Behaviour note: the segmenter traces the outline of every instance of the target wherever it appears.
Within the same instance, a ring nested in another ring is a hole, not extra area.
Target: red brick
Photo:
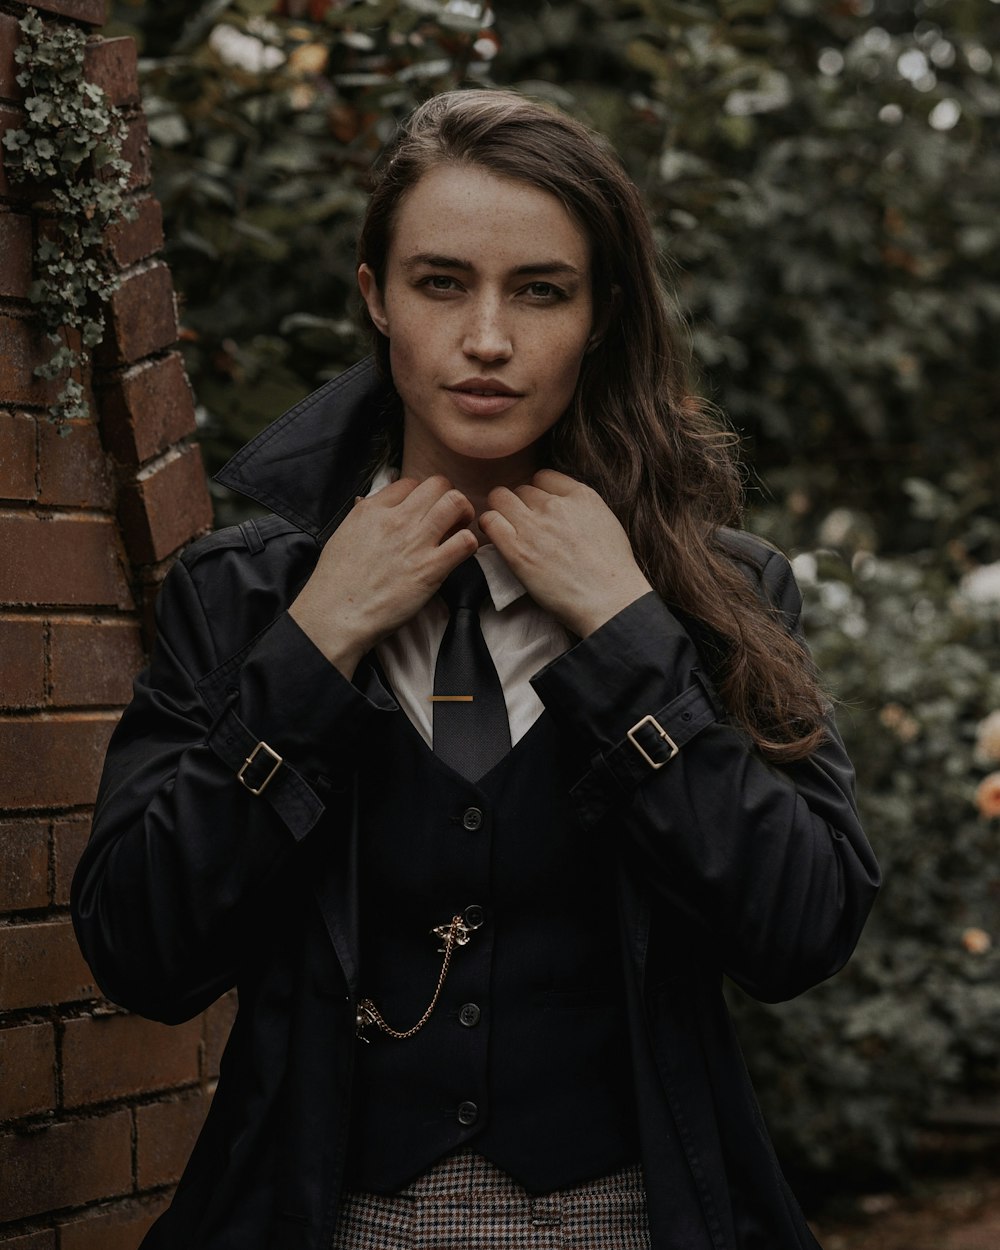
[[[164,559],[196,535],[210,528],[212,521],[211,504],[206,487],[200,449],[191,445],[168,456],[121,491],[119,517],[128,553],[133,562],[150,563]]]
[[[44,714],[36,717],[0,718],[0,769],[5,807],[12,810],[90,805],[94,802],[108,740],[118,718],[116,714],[96,713],[67,713],[59,716]]]
[[[151,650],[156,634],[156,623],[155,610],[156,600],[165,578],[174,561],[169,559],[158,564],[142,566],[137,570],[139,576],[136,588],[136,593],[139,600],[139,616],[143,638],[147,651]]]
[[[210,1097],[198,1091],[170,1101],[139,1107],[136,1112],[138,1146],[137,1153],[137,1180],[139,1187],[144,1189],[159,1185],[172,1184],[178,1180],[189,1157],[209,1106]]]
[[[108,1015],[82,1018],[66,1022],[62,1050],[63,1096],[65,1106],[72,1107],[108,1101],[155,1090],[163,1090],[197,1082],[202,1028],[200,1018],[175,1026],[155,1023],[133,1015]]]
[[[33,279],[33,253],[34,243],[32,219],[28,214],[4,211],[0,215],[0,296],[27,300],[30,286]]]
[[[97,991],[92,976],[79,951],[70,921],[66,919],[0,927],[0,1010],[11,1010],[84,1000],[95,996]]]
[[[0,820],[0,911],[8,912],[47,907],[48,901],[49,826],[47,821],[39,820]]]
[[[6,404],[25,404],[44,405],[50,402],[56,393],[55,384],[35,377],[33,371],[36,365],[49,358],[52,346],[36,321],[0,314],[0,340],[3,344],[3,350],[0,354],[0,394]],[[3,194],[2,181],[0,177],[0,194]]]
[[[0,1189],[0,1220],[19,1219],[126,1193],[131,1185],[131,1115],[122,1109],[106,1116],[51,1125],[33,1132],[0,1137],[0,1172],[4,1177],[4,1185]]]
[[[98,26],[102,25],[106,19],[106,0],[31,0],[32,6],[44,12],[73,19],[89,25]]]
[[[99,393],[102,416],[102,434],[107,450],[122,464],[142,464],[195,430],[194,401],[180,354],[170,353],[166,357],[141,363],[127,370],[114,385]]]
[[[55,1040],[53,1027],[49,1024],[30,1024],[0,1031],[0,1087],[3,1091],[3,1117],[13,1119],[49,1111],[55,1104]]]
[[[72,505],[110,511],[114,498],[111,474],[97,427],[89,421],[72,421],[59,426],[44,418],[38,423],[39,443],[39,503],[55,505]]]
[[[144,657],[138,622],[128,619],[60,618],[52,621],[50,632],[50,678],[52,703],[60,707],[99,705],[126,705],[131,699],[133,677],[143,667]]]
[[[17,18],[6,14],[0,14],[0,98],[19,100],[23,98],[24,90],[16,81],[16,75],[22,68],[15,63],[14,52],[20,41],[21,36]]]
[[[56,1235],[54,1230],[44,1230],[0,1240],[1,1250],[56,1250]]]
[[[124,269],[159,252],[164,244],[162,208],[157,200],[149,195],[135,202],[136,215],[133,220],[122,219],[107,231],[108,246],[119,268]]]
[[[0,413],[0,498],[12,500],[34,500],[37,495],[36,464],[36,428],[34,419],[26,414]]]
[[[131,167],[126,187],[130,192],[146,187],[150,184],[152,172],[151,163],[151,146],[145,117],[141,114],[129,122],[121,153],[122,157]]]
[[[31,192],[20,183],[14,182],[7,177],[5,166],[5,156],[6,150],[3,144],[3,134],[10,129],[22,128],[25,115],[20,109],[7,106],[0,106],[0,195],[15,198],[31,199]]]
[[[124,608],[132,607],[132,599],[121,558],[116,527],[111,519],[77,516],[44,517],[16,512],[0,513],[0,550],[5,554],[0,566],[0,603],[29,605],[44,604],[73,606],[86,605],[108,605]]]
[[[46,697],[45,666],[45,625],[41,619],[6,617],[0,619],[0,705],[9,708],[42,706]]]
[[[134,1250],[157,1217],[166,1209],[170,1199],[165,1195],[157,1195],[151,1198],[131,1200],[93,1208],[82,1215],[60,1225],[60,1250]]]
[[[85,56],[85,77],[104,91],[109,103],[117,107],[140,104],[140,94],[137,75],[137,54],[135,42],[130,36],[106,39],[102,38],[91,41],[87,46]]]
[[[238,1008],[237,995],[234,989],[212,1004],[203,1014],[205,1049],[205,1075],[209,1078],[216,1078],[219,1074],[220,1063]]]
[[[55,866],[55,891],[53,901],[56,906],[68,906],[70,899],[70,889],[74,872],[89,838],[91,821],[89,817],[84,816],[54,821],[53,826],[53,847]]]
[[[169,269],[164,264],[155,264],[126,278],[109,303],[105,339],[95,351],[95,360],[102,367],[114,367],[135,362],[172,345],[177,339],[176,313],[172,280]]]

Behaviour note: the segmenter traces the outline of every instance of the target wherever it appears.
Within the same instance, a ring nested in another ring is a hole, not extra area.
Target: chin
[[[515,440],[500,440],[485,435],[465,440],[452,446],[452,453],[463,458],[484,462],[506,460],[525,454],[534,444]]]

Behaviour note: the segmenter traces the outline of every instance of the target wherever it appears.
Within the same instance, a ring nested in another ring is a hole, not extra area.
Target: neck
[[[481,544],[487,541],[479,529],[478,518],[488,508],[487,497],[492,490],[503,485],[511,489],[529,483],[534,473],[542,466],[535,447],[517,455],[497,460],[472,460],[468,458],[443,456],[432,461],[416,452],[409,453],[404,442],[401,465],[401,476],[421,481],[431,476],[442,475],[469,499],[475,510],[475,521],[469,526]]]

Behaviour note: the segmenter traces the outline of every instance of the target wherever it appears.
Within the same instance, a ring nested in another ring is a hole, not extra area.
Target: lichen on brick
[[[64,380],[61,392],[48,411],[58,423],[89,415],[84,389],[72,372],[88,363],[90,350],[104,338],[104,306],[120,283],[116,265],[104,243],[107,227],[135,214],[127,196],[132,165],[122,155],[129,131],[120,111],[110,104],[103,88],[85,78],[86,35],[76,27],[45,22],[30,8],[19,23],[23,38],[15,53],[18,83],[24,90],[25,125],[4,132],[5,167],[10,180],[34,184],[55,207],[51,229],[40,232],[35,255],[36,278],[28,294],[37,307],[54,349],[48,360],[35,368],[37,377]]]

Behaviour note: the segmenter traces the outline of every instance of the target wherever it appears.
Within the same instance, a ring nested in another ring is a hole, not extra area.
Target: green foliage
[[[496,8],[503,49],[494,66],[496,80],[521,82],[590,117],[613,141],[647,195],[711,394],[746,437],[751,458],[772,493],[783,499],[795,493],[803,543],[816,520],[838,503],[873,509],[881,540],[903,551],[922,540],[922,527],[908,510],[902,482],[915,474],[937,483],[960,467],[991,489],[1000,467],[996,438],[998,371],[995,343],[1000,315],[1000,223],[992,205],[1000,170],[998,141],[1000,6],[969,0],[843,0],[704,0],[700,3],[606,0],[544,5],[504,0]]]
[[[164,206],[169,260],[181,295],[185,355],[205,426],[202,437],[210,465],[217,467],[238,445],[324,379],[339,372],[368,349],[355,319],[354,240],[370,162],[398,119],[424,97],[481,74],[485,63],[475,46],[481,22],[469,18],[470,7],[436,0],[380,0],[376,3],[283,5],[208,3],[192,16],[190,4],[117,5],[118,29],[136,34],[141,44],[145,103],[155,154],[156,191]],[[307,8],[322,19],[287,15]]]
[[[34,371],[46,380],[68,375],[50,414],[58,423],[88,414],[84,391],[70,372],[87,361],[91,349],[103,340],[103,305],[119,285],[115,268],[102,243],[107,225],[131,214],[124,198],[131,166],[120,156],[127,131],[118,111],[108,104],[104,91],[84,77],[85,35],[76,27],[44,23],[31,8],[19,22],[23,38],[15,52],[19,83],[26,91],[27,126],[5,132],[5,169],[14,181],[34,183],[54,205],[51,227],[41,232],[35,254],[36,279],[30,291],[54,347],[51,357]],[[80,347],[71,346],[66,331],[78,331]]]
[[[648,199],[710,393],[741,431],[768,493],[796,508],[798,541],[837,502],[872,510],[881,541],[904,550],[923,541],[923,526],[908,510],[902,482],[916,475],[937,483],[956,469],[969,469],[979,490],[997,478],[997,362],[994,347],[1000,313],[1000,221],[992,208],[998,158],[1000,6],[973,0],[683,0],[494,0],[286,0],[281,4],[212,0],[201,5],[116,0],[117,29],[133,31],[144,45],[143,73],[172,262],[184,303],[188,364],[205,417],[210,461],[215,464],[277,412],[366,350],[354,327],[353,239],[368,166],[394,120],[429,94],[466,81],[518,85],[580,114],[610,136]]]
[[[917,1127],[933,1111],[1000,1092],[1000,819],[981,813],[976,792],[987,774],[1000,781],[1000,731],[985,752],[978,732],[986,718],[1000,709],[1000,563],[972,568],[967,552],[982,536],[955,531],[948,545],[913,555],[883,558],[847,545],[797,557],[794,567],[805,592],[805,627],[821,671],[839,697],[838,721],[857,769],[862,815],[883,866],[885,886],[855,956],[839,976],[792,1003],[767,1008],[733,994],[740,1030],[768,1121],[786,1157],[798,1166],[869,1179],[873,1169],[898,1175]],[[915,493],[944,518],[953,513],[957,500],[915,482]],[[842,514],[830,528],[846,538],[851,528]]]

